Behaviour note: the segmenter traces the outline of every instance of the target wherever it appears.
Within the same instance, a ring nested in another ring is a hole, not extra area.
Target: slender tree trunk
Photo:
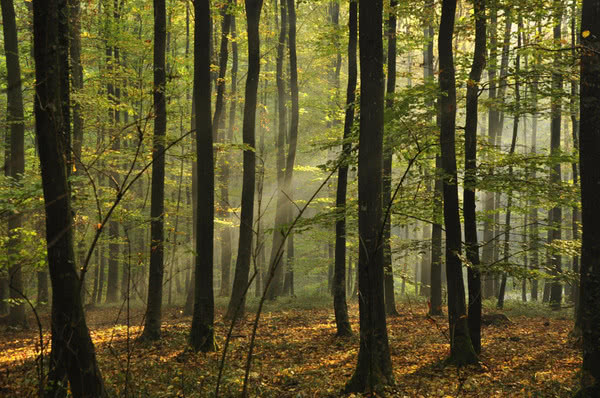
[[[7,87],[7,122],[10,127],[10,153],[8,165],[8,174],[19,186],[25,170],[24,143],[24,126],[22,90],[16,22],[13,0],[1,0],[0,4],[2,9],[5,57],[6,57]],[[14,302],[9,307],[8,324],[27,327],[25,304],[22,300],[25,295],[22,270],[19,255],[21,240],[19,229],[24,225],[21,212],[14,212],[8,215],[8,257],[9,261],[8,276],[9,297]],[[0,296],[0,300],[5,298]]]
[[[442,11],[438,41],[439,52],[441,127],[440,135],[442,166],[444,173],[443,187],[444,207],[444,218],[446,231],[446,267],[448,294],[448,308],[451,352],[449,360],[459,365],[478,362],[469,334],[462,270],[462,264],[460,259],[461,249],[461,236],[459,211],[455,145],[456,93],[452,44],[456,6],[456,0],[444,0],[442,4]]]
[[[165,48],[166,44],[166,7],[165,0],[154,0],[154,109],[155,115],[154,124],[151,203],[151,234],[149,280],[148,287],[149,292],[146,312],[144,329],[141,338],[148,340],[156,340],[160,338],[160,333],[162,310],[164,263],[164,195],[165,161],[166,109],[165,91],[166,81]]]
[[[283,250],[282,243],[284,231],[282,229],[285,222],[285,203],[287,199],[284,194],[285,168],[285,141],[287,126],[286,93],[283,63],[285,58],[284,54],[286,45],[287,19],[287,0],[280,0],[280,29],[277,47],[276,64],[276,74],[278,121],[277,150],[276,166],[277,170],[277,192],[275,222],[270,257],[269,262],[271,270],[273,267],[282,268],[283,253],[279,253],[280,249]],[[267,297],[272,300],[277,296],[278,285],[281,284],[281,272],[275,272],[275,276],[267,292]]]
[[[469,294],[468,317],[469,334],[476,354],[481,351],[481,279],[478,242],[477,235],[476,202],[475,192],[477,181],[476,171],[477,167],[477,138],[479,82],[485,65],[486,39],[486,27],[485,0],[475,0],[474,5],[475,29],[475,46],[472,65],[467,86],[467,94],[465,132],[465,163],[464,216],[465,246],[467,260],[471,263],[468,269],[468,290]]]
[[[360,129],[358,163],[358,182],[359,236],[360,243],[359,256],[359,280],[360,344],[356,369],[345,388],[346,392],[372,392],[376,386],[393,384],[393,377],[387,333],[383,285],[384,271],[383,267],[382,192],[384,89],[382,24],[383,0],[374,0],[369,2],[359,1],[360,29],[359,33],[361,90],[360,105]]]
[[[243,168],[242,199],[240,221],[240,229],[238,249],[232,294],[226,315],[229,319],[233,319],[239,307],[238,317],[243,314],[245,307],[245,300],[248,287],[248,281],[252,251],[255,178],[255,126],[258,84],[260,68],[260,50],[259,23],[263,0],[245,0],[248,38],[248,70],[246,83],[244,109],[243,129],[243,143],[252,149],[243,150]]]
[[[429,310],[429,315],[442,315],[442,277],[441,273],[442,269],[442,210],[443,202],[442,198],[441,161],[440,157],[436,153],[434,178],[432,224],[431,241],[431,252],[430,275]],[[434,28],[433,26],[435,14],[434,2],[430,0],[426,0],[425,6],[428,11],[426,18],[424,32],[424,36],[426,43],[423,53],[424,62],[423,67],[424,79],[427,84],[434,84]],[[428,108],[438,108],[439,103],[429,101],[427,104]],[[439,112],[436,112],[436,119],[439,124]]]
[[[352,334],[347,308],[345,283],[346,261],[346,201],[348,178],[348,164],[344,161],[338,169],[338,182],[336,196],[336,209],[338,213],[336,223],[335,259],[334,274],[334,311],[338,336],[347,336]],[[357,8],[357,1],[350,1],[348,28],[349,32],[348,53],[348,79],[346,97],[346,106],[342,150],[342,156],[346,157],[350,156],[351,144],[347,141],[350,135],[354,119],[354,113],[356,96],[357,74]],[[351,274],[350,265],[347,273]]]
[[[394,278],[392,264],[391,237],[391,210],[389,214],[384,214],[384,232],[383,252],[385,307],[387,316],[399,316],[395,305]],[[387,89],[386,108],[390,109],[393,107],[396,82],[396,35],[397,21],[396,12],[397,0],[391,0],[388,20],[386,22],[386,27],[388,39],[388,54],[387,65],[388,69],[387,78]],[[383,208],[385,212],[390,205],[391,201],[392,184],[392,164],[393,150],[391,140],[391,136],[384,140],[383,167]]]
[[[520,85],[519,81],[520,65],[520,56],[517,52],[515,63],[515,109],[516,107],[513,123],[513,131],[511,144],[509,152],[509,156],[514,155],[516,144],[519,125],[520,109]],[[505,217],[504,236],[503,261],[505,268],[509,268],[510,252],[511,211],[512,213],[513,196],[512,189],[509,188],[507,195],[507,201]],[[497,302],[497,308],[502,310],[504,303],[508,270],[506,270],[502,273],[502,277]],[[520,34],[521,26],[520,16],[519,18],[518,39],[518,48],[521,48],[521,38]],[[508,172],[508,178],[510,182],[513,177],[513,167],[511,163]]]
[[[198,185],[206,188],[197,192],[196,235],[196,246],[194,288],[194,302],[192,323],[189,340],[191,346],[194,351],[208,352],[216,350],[214,327],[213,257],[214,231],[214,173],[213,150],[213,131],[211,117],[210,43],[210,0],[197,0],[194,5],[196,19],[194,31],[194,86],[196,129],[197,127],[196,142],[197,166]]]
[[[558,71],[553,73],[552,78],[551,123],[551,156],[558,156],[560,152],[561,128],[561,105],[560,96],[563,84],[562,79],[562,74]],[[549,265],[555,278],[552,282],[550,293],[550,304],[553,309],[560,309],[562,298],[562,285],[557,277],[561,272],[562,259],[560,254],[554,252],[551,248],[551,263]],[[556,240],[561,240],[562,209],[560,206],[556,206],[550,210],[549,219],[551,237],[549,241],[550,244]],[[556,45],[560,47],[562,16],[562,1],[555,0],[553,5],[554,13],[554,25],[553,34]],[[550,177],[551,184],[558,186],[561,182],[561,163],[554,159]],[[561,66],[561,54],[558,50],[554,55],[554,67],[558,70]]]
[[[225,104],[224,105],[225,82],[226,71],[227,72],[229,33],[231,28],[233,16],[233,10],[229,9],[232,3],[230,0],[221,10],[222,21],[221,28],[221,40],[219,58],[219,75],[217,81],[217,92],[215,108],[215,112],[213,116],[213,138],[216,142],[225,143],[226,139],[225,135],[219,134],[223,124]],[[231,283],[230,279],[231,257],[231,232],[229,226],[223,225],[220,229],[221,261],[221,287],[219,296],[229,296]],[[219,218],[228,219],[228,187],[221,186],[221,197],[219,203]],[[220,164],[220,172],[218,176],[220,184],[227,183],[229,172],[229,164],[230,159],[224,155]]]
[[[538,216],[538,200],[534,198],[530,203],[531,210],[530,213],[530,221],[531,225],[530,230],[530,245],[532,254],[530,267],[532,271],[536,271],[539,267],[539,239]],[[537,151],[537,115],[534,111],[532,118],[531,154],[535,155]],[[531,301],[538,301],[538,277],[531,278]],[[537,109],[537,102],[538,86],[537,81],[534,80],[531,85],[533,108]],[[530,175],[532,180],[536,180],[536,172],[534,167]]]

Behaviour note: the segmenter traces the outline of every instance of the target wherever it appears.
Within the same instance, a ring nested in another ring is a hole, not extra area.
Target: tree
[[[10,126],[10,151],[7,174],[18,184],[25,170],[23,101],[16,21],[13,0],[2,0],[0,4],[2,9],[5,57],[6,55],[7,82],[8,86],[7,95],[7,121]],[[22,300],[24,293],[23,275],[20,261],[18,257],[19,247],[21,242],[19,229],[23,226],[22,214],[14,211],[8,218],[8,234],[10,238],[8,248],[9,259],[10,263],[8,271],[8,282],[11,299],[17,301],[9,306],[8,323],[12,325],[27,326],[25,310],[25,304]],[[0,297],[1,301],[5,297]]]
[[[285,159],[285,170],[282,177],[283,184],[278,186],[278,196],[277,209],[281,211],[280,218],[276,218],[276,223],[271,252],[270,267],[270,272],[274,274],[274,278],[268,290],[268,298],[273,299],[282,294],[284,270],[282,266],[284,230],[282,230],[290,220],[291,210],[291,192],[297,145],[299,117],[298,74],[296,44],[296,6],[294,0],[285,0],[288,19],[288,37],[289,61],[291,108],[288,142],[288,153]],[[283,4],[280,12],[285,13]],[[282,30],[285,24],[282,17]]]
[[[165,55],[166,41],[166,7],[165,0],[154,0],[154,109],[155,115],[154,124],[151,202],[151,230],[150,263],[148,289],[152,294],[148,294],[144,329],[141,338],[148,340],[156,340],[160,338],[164,265],[164,191],[165,169],[165,139],[167,119],[165,95],[166,77]]]
[[[287,221],[285,187],[285,145],[287,125],[286,92],[286,83],[284,75],[284,65],[288,14],[287,11],[287,0],[280,0],[280,29],[278,38],[276,60],[277,109],[278,123],[277,146],[276,164],[277,170],[277,190],[276,209],[274,225],[273,242],[272,241],[269,263],[270,270],[274,270],[274,276],[267,292],[267,297],[272,300],[280,294],[280,286],[282,282],[283,269],[282,264],[283,253],[281,253],[284,233],[283,229]]]
[[[359,286],[360,344],[356,369],[345,388],[346,392],[356,392],[373,391],[384,385],[393,384],[392,366],[388,342],[383,286],[384,272],[383,268],[382,225],[382,203],[383,129],[384,95],[382,21],[383,0],[375,0],[370,2],[359,1],[359,30],[361,92],[360,103],[360,128],[358,166],[358,197],[359,239],[360,243],[359,256]]]
[[[467,321],[464,286],[462,275],[462,264],[460,259],[461,249],[461,236],[458,197],[455,144],[456,94],[452,41],[453,37],[456,6],[456,0],[443,0],[438,41],[439,63],[441,125],[440,138],[442,167],[444,172],[443,189],[445,234],[446,238],[446,268],[448,291],[448,309],[451,351],[449,361],[459,365],[479,362],[470,339]]]
[[[60,105],[69,91],[68,81],[59,79],[60,74],[68,52],[52,50],[59,48],[65,48],[69,45],[59,33],[59,22],[68,12],[66,2],[57,0],[35,0],[33,4],[34,22],[34,51],[36,78],[36,93],[34,107],[36,122],[36,136],[38,141],[46,215],[46,235],[49,265],[52,287],[52,326],[50,370],[46,395],[50,397],[67,395],[67,382],[74,397],[102,397],[106,396],[101,374],[96,361],[95,352],[85,320],[81,299],[81,282],[75,267],[70,189],[67,180],[66,147],[65,122],[68,118],[63,113],[65,108]]]
[[[210,0],[203,0],[194,2],[194,7],[196,19],[194,26],[194,86],[196,129],[196,148],[198,185],[205,188],[198,190],[197,196],[196,227],[196,242],[194,288],[194,301],[192,323],[189,339],[192,350],[206,352],[216,350],[214,327],[213,257],[214,229],[214,173],[213,150],[213,133],[211,115],[210,33]]]
[[[221,41],[219,57],[219,76],[217,80],[217,94],[215,108],[215,112],[213,116],[213,139],[218,142],[225,143],[226,139],[225,134],[219,134],[220,129],[224,125],[225,109],[224,99],[225,87],[225,78],[227,69],[228,53],[229,32],[232,25],[233,11],[230,7],[233,1],[229,0],[221,9],[222,22],[221,27]],[[221,283],[220,296],[229,296],[231,283],[230,279],[231,259],[231,232],[229,226],[225,225],[221,227],[220,237],[221,247]],[[221,185],[221,196],[219,206],[219,212],[221,217],[228,218],[228,190]],[[220,184],[227,184],[227,177],[229,172],[227,163],[230,161],[225,157],[221,163],[221,171],[219,176]],[[225,177],[221,176],[225,173]]]
[[[353,0],[350,3],[348,26],[349,30],[348,53],[348,78],[346,100],[346,106],[342,150],[343,161],[338,170],[338,176],[336,196],[336,209],[338,213],[336,223],[335,257],[333,291],[334,299],[334,310],[338,337],[352,335],[347,309],[345,280],[346,276],[346,202],[348,175],[348,159],[350,155],[351,145],[348,141],[350,136],[354,118],[354,107],[356,98],[357,68],[356,60],[357,56],[357,1]]]
[[[396,12],[397,0],[390,0],[390,9],[386,27],[388,39],[388,54],[387,65],[388,69],[387,78],[386,108],[390,109],[393,107],[396,84],[396,52],[397,40],[396,35],[397,21]],[[383,255],[384,263],[384,286],[386,314],[389,316],[399,316],[395,306],[394,281],[392,263],[391,236],[391,214],[384,214],[384,251]],[[384,145],[383,166],[383,205],[385,210],[389,207],[392,199],[391,193],[392,179],[392,167],[393,149],[391,143],[391,138],[389,135]]]
[[[576,396],[583,397],[596,397],[600,395],[600,310],[600,238],[600,208],[598,204],[600,200],[600,166],[597,160],[600,153],[600,23],[600,0],[584,0],[582,6],[581,34],[580,91],[580,168],[582,219],[582,239],[580,281],[580,296],[581,326],[583,342],[583,358],[581,380],[581,389]]]
[[[439,220],[441,218],[443,202],[442,196],[441,161],[440,156],[436,153],[433,195],[433,222],[431,236],[431,255],[429,301],[429,315],[442,315],[442,226]],[[426,43],[423,53],[423,57],[424,61],[423,66],[424,79],[426,83],[432,84],[434,79],[434,57],[433,53],[434,47],[433,41],[434,35],[433,19],[435,13],[434,2],[430,0],[426,0],[426,6],[427,12],[424,31],[424,36]],[[427,107],[439,106],[432,101],[427,101]],[[439,123],[439,112],[436,112],[437,116],[436,118]]]
[[[469,333],[475,352],[479,353],[481,349],[481,302],[482,298],[479,253],[477,234],[476,205],[475,191],[476,185],[477,153],[478,98],[479,94],[479,83],[485,64],[486,37],[485,0],[474,0],[475,31],[475,46],[472,65],[467,86],[465,133],[465,186],[463,194],[464,198],[464,223],[466,254],[467,259],[470,263],[468,269],[468,288],[469,294],[468,317]]]
[[[556,70],[552,75],[552,88],[553,94],[551,100],[551,156],[558,156],[560,152],[561,128],[561,102],[560,97],[563,86],[562,75],[559,70],[561,62],[561,52],[557,50],[554,56],[554,66]],[[562,210],[561,206],[556,204],[549,212],[548,218],[551,230],[549,232],[549,244],[551,245],[553,241],[561,239]],[[554,21],[553,34],[556,45],[560,46],[561,37],[562,13],[562,2],[555,0],[553,4],[554,13],[553,17]],[[562,301],[562,285],[559,280],[555,278],[552,282],[550,294],[550,305],[555,309],[559,309]],[[550,172],[550,183],[558,185],[561,181],[561,163],[554,158],[552,169]],[[549,266],[552,270],[553,275],[558,276],[561,271],[561,255],[551,250],[551,257]]]
[[[243,170],[242,199],[240,221],[240,231],[233,289],[226,316],[231,319],[242,314],[245,306],[245,299],[248,287],[248,278],[252,253],[253,223],[255,180],[255,169],[256,159],[254,150],[255,146],[255,132],[257,95],[260,66],[260,45],[259,28],[260,16],[263,0],[245,0],[248,41],[248,69],[245,92],[243,124],[243,143],[247,146],[243,154]]]

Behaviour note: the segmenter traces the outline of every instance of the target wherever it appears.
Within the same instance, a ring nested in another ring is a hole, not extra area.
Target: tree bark
[[[276,210],[272,243],[269,264],[270,269],[276,267],[274,277],[267,291],[267,298],[272,300],[278,296],[279,287],[282,282],[283,253],[278,252],[283,250],[282,242],[284,233],[283,229],[286,222],[286,203],[287,199],[284,194],[285,176],[285,146],[287,126],[286,93],[286,85],[283,68],[285,56],[287,25],[288,16],[287,13],[287,0],[280,0],[280,29],[277,47],[276,64],[276,77],[277,95],[278,125],[276,165],[277,171],[277,189]]]
[[[155,114],[152,159],[151,218],[151,237],[148,291],[152,293],[148,295],[144,329],[141,338],[148,340],[156,340],[160,338],[160,332],[162,312],[164,261],[164,196],[165,162],[166,108],[165,92],[166,80],[165,49],[166,45],[166,7],[165,0],[154,0],[154,110]]]
[[[358,197],[359,239],[361,243],[359,251],[359,286],[360,344],[356,369],[345,388],[345,392],[371,392],[383,385],[393,384],[393,377],[387,333],[383,285],[384,271],[383,267],[382,192],[384,97],[383,56],[382,23],[383,0],[374,0],[370,2],[360,1],[359,5],[360,31],[359,30],[361,91],[360,104],[360,129],[358,163]]]
[[[352,334],[347,308],[345,280],[346,268],[346,201],[348,178],[348,165],[345,159],[338,169],[338,176],[336,196],[336,208],[338,213],[336,223],[335,257],[334,270],[334,311],[338,336],[348,336]],[[346,158],[350,155],[351,145],[348,141],[350,136],[354,119],[356,95],[357,75],[357,33],[358,29],[357,20],[357,1],[350,1],[348,28],[349,32],[348,53],[348,77],[346,97],[346,106],[342,150],[342,156]]]
[[[213,131],[211,117],[211,86],[210,63],[210,0],[197,0],[194,4],[196,20],[194,30],[194,84],[195,110],[197,169],[198,185],[206,188],[197,191],[196,232],[196,246],[194,288],[194,301],[192,323],[189,339],[192,350],[206,352],[216,350],[214,327],[213,257],[214,231],[214,173],[213,150]]]
[[[479,84],[482,72],[485,66],[486,38],[486,27],[485,0],[475,0],[474,5],[475,31],[475,46],[472,65],[467,86],[465,136],[465,177],[463,197],[465,242],[466,257],[469,262],[468,273],[468,290],[469,294],[468,317],[469,334],[476,354],[481,351],[481,314],[482,308],[481,279],[478,240],[477,235],[476,204],[475,192],[477,181],[476,171],[477,167],[477,140]]]
[[[74,397],[107,397],[96,360],[94,347],[85,321],[80,294],[81,284],[75,265],[73,242],[73,224],[70,201],[70,190],[67,181],[67,165],[65,153],[68,149],[65,135],[67,116],[62,114],[65,109],[61,105],[69,90],[68,80],[58,79],[65,64],[67,42],[59,32],[59,20],[68,13],[66,1],[35,0],[33,4],[34,22],[34,53],[36,68],[36,93],[34,105],[36,120],[36,134],[39,150],[46,214],[46,235],[48,250],[48,258],[52,287],[52,349],[50,359],[50,370],[45,395],[51,397],[67,395],[67,379]],[[63,51],[50,51],[61,47]]]
[[[557,71],[552,74],[551,122],[551,156],[560,156],[561,124],[561,103],[560,96],[562,92],[563,81],[561,72]],[[562,264],[562,258],[560,254],[551,249],[551,260],[549,265],[555,278],[552,282],[550,293],[550,306],[554,309],[560,309],[562,298],[562,285],[557,278],[561,272]],[[562,209],[560,206],[556,206],[549,211],[549,220],[551,237],[549,243],[561,239]],[[562,18],[562,1],[555,0],[553,5],[554,13],[554,22],[553,35],[556,45],[560,47]],[[561,164],[554,158],[552,168],[550,174],[550,184],[558,186],[561,182]],[[560,51],[556,51],[554,55],[554,67],[557,69],[561,67],[561,55]]]
[[[255,127],[257,95],[260,67],[260,45],[259,28],[260,16],[263,0],[245,0],[248,41],[248,69],[245,92],[244,112],[242,132],[243,136],[243,143],[250,148],[243,151],[243,174],[239,240],[238,249],[232,294],[226,315],[228,319],[233,319],[236,313],[239,317],[244,313],[252,249],[255,182],[255,171],[256,159],[254,150],[255,146]]]
[[[600,313],[598,309],[600,305],[600,206],[600,166],[598,162],[600,151],[600,27],[600,0],[584,0],[582,7],[581,36],[582,49],[580,67],[581,84],[580,99],[580,169],[582,208],[582,242],[580,278],[580,298],[581,326],[583,342],[583,356],[581,386],[578,397],[596,397],[600,395]]]
[[[452,42],[453,38],[455,14],[456,10],[456,0],[443,0],[438,41],[439,65],[441,123],[440,138],[442,167],[444,172],[443,187],[445,232],[446,236],[446,270],[448,293],[448,308],[451,352],[448,361],[460,365],[479,362],[470,339],[467,321],[465,296],[460,256],[461,252],[461,234],[459,212],[455,147],[456,91]]]
[[[391,206],[389,214],[383,214],[384,230],[383,255],[385,307],[387,316],[399,316],[395,305],[394,278],[392,264],[391,237]],[[391,0],[388,20],[386,22],[386,33],[388,37],[387,82],[387,89],[385,106],[389,109],[393,108],[396,82],[396,43],[397,45],[396,33],[397,21],[396,12],[397,0]],[[392,165],[393,149],[390,136],[384,139],[383,166],[383,207],[384,211],[388,209],[392,199],[391,195],[392,189]]]
[[[10,127],[10,153],[7,174],[19,186],[25,170],[23,101],[16,21],[13,0],[2,0],[0,4],[2,9],[5,57],[6,57],[7,81],[7,122]],[[8,275],[9,298],[16,301],[10,306],[7,320],[10,325],[27,327],[24,298],[24,292],[23,275],[19,255],[21,241],[19,229],[23,226],[22,215],[18,212],[14,212],[8,215],[8,256],[9,260]],[[5,298],[0,296],[0,300]]]

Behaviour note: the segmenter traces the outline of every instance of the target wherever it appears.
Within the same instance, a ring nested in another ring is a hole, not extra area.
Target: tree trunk
[[[459,365],[473,363],[477,363],[478,359],[470,339],[467,319],[464,287],[462,273],[462,264],[460,259],[461,247],[461,236],[458,197],[455,144],[456,93],[452,44],[456,6],[456,0],[443,0],[438,41],[439,55],[439,64],[441,123],[440,137],[442,165],[444,173],[443,187],[444,209],[444,222],[446,230],[446,267],[448,294],[448,308],[451,351],[449,361]]]
[[[160,332],[162,312],[163,281],[164,267],[164,196],[165,162],[166,107],[165,93],[166,79],[165,53],[166,43],[166,7],[165,0],[154,0],[154,110],[155,114],[152,159],[151,218],[151,237],[148,291],[152,294],[148,294],[144,328],[141,338],[147,340],[156,340],[160,338]]]
[[[552,74],[552,87],[553,95],[551,99],[551,156],[559,156],[560,152],[561,128],[561,101],[559,96],[562,91],[562,75],[559,71]],[[549,267],[555,277],[552,282],[550,294],[550,304],[553,309],[560,309],[562,298],[562,285],[558,277],[561,272],[561,255],[550,248],[551,254],[551,263]],[[562,209],[560,206],[556,206],[550,210],[549,217],[549,222],[551,234],[550,245],[553,241],[561,239]],[[555,0],[553,5],[554,13],[554,25],[553,34],[556,45],[560,47],[561,33],[562,11],[562,1]],[[561,164],[555,158],[550,175],[550,183],[558,187],[561,182]],[[556,51],[554,55],[554,67],[558,70],[561,66],[561,51]]]
[[[210,41],[210,0],[199,0],[194,3],[196,21],[194,31],[194,87],[196,128],[197,132],[196,139],[197,169],[198,185],[207,189],[198,190],[196,220],[196,244],[193,316],[189,340],[192,350],[206,352],[216,350],[214,327],[213,257],[214,231],[214,173],[213,150],[213,131],[211,117]]]
[[[338,170],[338,178],[336,196],[336,209],[338,213],[336,221],[335,261],[334,272],[334,311],[338,336],[348,336],[352,334],[347,308],[345,283],[346,261],[346,201],[348,178],[348,165],[344,160]],[[349,31],[348,54],[348,79],[346,97],[346,108],[343,137],[342,156],[347,158],[350,154],[351,144],[347,141],[351,133],[354,117],[354,112],[356,96],[357,74],[357,1],[350,1],[349,18],[348,27]],[[351,269],[349,265],[347,273],[351,274]]]
[[[571,81],[571,94],[570,109],[571,117],[573,146],[576,151],[579,151],[579,124],[577,100],[579,96],[579,86],[576,81]],[[578,10],[577,1],[574,0],[572,4],[571,31],[571,37],[572,49],[571,54],[574,60],[577,56],[576,51],[576,47],[579,43],[576,26],[577,26],[577,16]],[[574,329],[580,332],[579,289],[579,281],[575,279],[571,293],[570,301],[574,303],[575,323]],[[572,206],[572,238],[576,241],[580,239],[579,233],[580,215],[580,211],[578,206]],[[572,167],[573,183],[576,187],[579,183],[579,166],[577,162],[573,162]],[[572,269],[579,280],[579,255],[573,256]]]
[[[7,84],[7,122],[10,127],[10,155],[7,167],[8,174],[19,186],[25,170],[23,101],[16,21],[13,0],[2,0],[0,4],[2,9],[4,40],[4,47],[6,60]],[[8,216],[8,234],[9,238],[7,252],[9,260],[8,275],[9,298],[16,301],[9,306],[8,323],[12,325],[27,326],[25,310],[23,277],[19,255],[21,240],[19,229],[24,225],[21,212],[14,212]],[[5,298],[0,296],[0,300]]]
[[[600,313],[598,309],[600,305],[600,206],[600,166],[597,161],[600,153],[600,62],[600,0],[584,0],[582,7],[581,36],[582,49],[580,67],[581,84],[580,101],[580,169],[582,205],[582,242],[580,278],[580,318],[583,341],[583,358],[581,384],[582,389],[578,393],[577,397],[596,397],[600,395]]]
[[[270,269],[276,267],[274,277],[267,291],[267,298],[274,299],[278,294],[279,285],[282,283],[281,277],[283,273],[279,270],[282,266],[283,252],[279,253],[283,248],[282,243],[284,231],[282,230],[285,223],[285,203],[287,199],[284,194],[285,168],[285,143],[287,126],[286,93],[286,85],[283,66],[285,57],[286,38],[287,26],[287,0],[280,0],[280,29],[277,47],[276,66],[277,106],[278,114],[277,157],[276,163],[277,173],[277,189],[276,210],[272,243],[269,264]]]
[[[236,26],[235,15],[232,15],[230,28],[232,40],[232,59],[230,103],[228,132],[227,137],[224,142],[229,143],[233,142],[233,132],[235,124],[237,105],[237,84],[238,62],[238,55]],[[228,226],[223,226],[221,230],[221,257],[222,277],[221,296],[229,296],[231,292],[231,269],[232,245],[231,228]],[[223,211],[223,216],[226,220],[229,219],[229,189],[230,167],[231,155],[227,152],[222,157],[221,173],[219,174],[220,196],[220,205]],[[227,276],[225,269],[227,267]]]
[[[472,65],[467,88],[465,134],[465,160],[464,217],[465,245],[466,257],[470,264],[468,268],[468,290],[469,294],[468,317],[469,334],[476,354],[481,351],[481,279],[478,242],[477,235],[476,202],[475,192],[477,181],[476,171],[477,167],[477,139],[479,83],[485,64],[486,39],[485,0],[475,0],[474,5],[475,29],[475,46]]]
[[[430,282],[429,295],[429,315],[442,315],[442,289],[441,282],[442,278],[441,274],[442,266],[442,207],[443,203],[442,198],[441,161],[440,157],[436,153],[435,164],[433,198],[433,204],[431,238]],[[428,12],[426,18],[424,32],[424,37],[426,41],[426,45],[423,52],[423,68],[424,80],[430,84],[434,84],[434,45],[433,41],[434,35],[434,24],[435,10],[433,1],[427,0],[425,5]],[[428,108],[438,107],[439,103],[431,101],[427,103]],[[436,112],[436,118],[439,124],[439,112]]]
[[[488,144],[493,147],[495,145],[498,114],[495,103],[497,90],[496,87],[497,63],[497,7],[495,3],[492,3],[490,8],[489,45],[488,77],[489,81],[488,98],[490,102],[488,120]],[[494,262],[493,254],[496,241],[494,238],[494,192],[485,192],[484,197],[484,212],[487,216],[484,219],[483,244],[482,248],[481,259],[484,266],[488,266]],[[483,280],[482,293],[484,298],[489,298],[493,296],[493,273],[490,271],[485,271],[482,276]]]
[[[352,377],[345,386],[346,392],[373,392],[377,386],[393,384],[393,377],[387,333],[383,285],[382,208],[383,202],[382,191],[384,91],[382,23],[383,0],[374,0],[370,2],[360,1],[359,5],[360,31],[359,30],[361,91],[360,104],[360,129],[358,163],[358,197],[359,239],[361,243],[359,251],[359,285],[360,341],[357,366]]]
[[[259,24],[263,0],[245,0],[248,41],[248,69],[245,93],[243,130],[243,143],[251,149],[244,150],[243,157],[243,174],[239,240],[233,288],[231,297],[226,315],[229,319],[233,319],[237,311],[238,318],[243,314],[245,307],[245,300],[248,287],[248,279],[252,250],[255,182],[255,169],[256,159],[254,150],[255,146],[255,126],[258,84],[260,67],[260,49]]]
[[[516,144],[519,125],[520,109],[519,111],[520,103],[519,78],[520,66],[520,56],[517,52],[515,63],[515,94],[515,115],[513,123],[513,131],[511,144],[509,152],[509,156],[514,155]],[[510,241],[511,217],[513,198],[512,189],[509,188],[505,215],[504,236],[503,261],[505,268],[509,268],[510,250]],[[497,304],[498,309],[503,309],[506,287],[508,270],[504,269],[499,290]],[[508,173],[508,180],[512,182],[513,176],[513,167],[510,163]],[[519,16],[518,41],[518,49],[521,45],[521,35],[520,37],[521,22]]]
[[[36,119],[36,134],[39,150],[46,215],[46,237],[48,245],[48,258],[52,287],[52,349],[50,359],[50,370],[45,395],[51,397],[67,395],[67,378],[74,397],[107,397],[96,360],[94,347],[85,321],[80,294],[81,284],[75,265],[70,191],[67,181],[67,166],[65,153],[68,149],[65,136],[67,116],[62,114],[65,108],[60,105],[69,92],[69,82],[55,77],[65,64],[67,42],[63,41],[67,37],[59,34],[59,20],[68,13],[65,1],[34,0],[33,4],[34,22],[34,53],[36,68],[36,93],[34,107]],[[62,48],[62,51],[48,52],[48,48]]]
[[[383,205],[384,213],[389,207],[391,212],[382,214],[384,218],[383,235],[383,254],[385,307],[387,316],[399,316],[395,306],[394,279],[392,264],[391,237],[391,219],[392,165],[393,149],[390,136],[384,140],[383,165]],[[388,54],[387,65],[388,69],[387,78],[387,95],[385,106],[389,109],[393,108],[396,82],[396,31],[397,21],[396,12],[397,0],[391,0],[388,20],[386,22],[386,33],[388,37]]]

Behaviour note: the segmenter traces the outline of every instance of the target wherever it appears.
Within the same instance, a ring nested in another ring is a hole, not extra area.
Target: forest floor
[[[398,306],[400,316],[387,319],[395,385],[387,390],[385,395],[395,397],[566,397],[572,395],[577,386],[577,372],[581,364],[580,351],[567,337],[573,325],[567,314],[559,315],[539,311],[525,315],[521,308],[508,308],[504,311],[512,323],[483,327],[481,367],[456,368],[442,366],[442,361],[449,353],[446,317],[428,318],[426,304],[405,299]],[[325,307],[328,299],[284,299],[282,303],[268,305],[260,319],[249,381],[250,397],[351,397],[340,392],[355,368],[358,349],[358,307],[355,301],[350,303],[350,316],[355,337],[335,338],[335,324],[332,309]],[[219,352],[194,354],[185,350],[192,318],[182,316],[179,308],[166,308],[163,314],[163,338],[159,343],[142,345],[134,340],[141,331],[143,312],[140,308],[131,309],[128,328],[125,313],[115,308],[102,307],[88,310],[87,318],[106,385],[112,396],[131,397],[209,397],[214,395],[219,365],[229,324],[223,321],[223,308],[217,310],[216,329]],[[0,332],[0,397],[27,397],[36,395],[38,380],[39,333],[36,329],[18,330],[3,328]],[[223,397],[238,396],[243,384],[246,359],[255,315],[249,311],[244,321],[233,331],[223,371],[219,395]],[[44,346],[48,346],[48,314],[42,314],[44,329]]]

